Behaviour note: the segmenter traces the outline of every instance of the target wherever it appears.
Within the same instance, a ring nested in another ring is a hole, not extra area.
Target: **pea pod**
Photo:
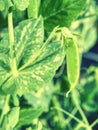
[[[73,36],[72,34],[67,28],[63,28],[62,30],[63,40],[63,44],[64,44],[66,48],[65,47],[66,51],[66,55],[67,67],[67,74],[70,85],[70,88],[66,95],[68,98],[68,94],[73,90],[77,83],[79,78],[80,67],[79,58],[79,54],[77,45],[74,39],[73,40]]]

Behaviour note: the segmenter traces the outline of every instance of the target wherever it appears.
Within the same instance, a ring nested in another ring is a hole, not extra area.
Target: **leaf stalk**
[[[14,35],[13,22],[13,12],[12,14],[13,7],[10,7],[8,13],[8,25],[9,35],[10,49],[10,61],[11,69],[14,75],[18,74],[17,73],[16,60],[15,56],[14,43]]]

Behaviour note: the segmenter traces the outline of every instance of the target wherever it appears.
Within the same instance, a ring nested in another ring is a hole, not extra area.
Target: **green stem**
[[[75,115],[77,113],[77,109],[75,107],[71,113],[73,115]],[[67,124],[73,119],[69,117],[68,116],[67,123]]]
[[[10,49],[10,53],[11,59],[13,56],[13,52],[12,54],[13,50],[14,40],[14,36],[13,23],[13,17],[12,19],[13,16],[11,6],[8,13],[8,23],[9,35]]]
[[[75,96],[73,95],[78,93],[75,91],[77,90],[73,90],[72,93],[72,98],[74,103],[80,114],[85,124],[89,126],[88,120],[87,119],[83,111],[80,106],[80,105],[77,100]]]
[[[90,128],[91,127],[87,125],[80,120],[76,117],[68,112],[62,109],[57,107],[53,107],[52,109],[55,109],[60,111],[64,113],[68,116],[70,117],[80,124],[82,124],[80,125],[88,130],[93,130]]]
[[[5,98],[5,103],[3,108],[2,111],[0,119],[0,123],[1,125],[4,115],[8,112],[7,107],[8,109],[8,104],[10,96],[11,95],[7,95]]]
[[[80,106],[79,104],[77,107],[77,108],[79,111],[84,122],[89,126],[88,120],[87,119],[83,111]]]
[[[79,129],[83,128],[82,124],[78,124],[75,128],[75,130],[79,130]]]
[[[8,25],[9,35],[10,49],[10,59],[11,69],[14,75],[18,74],[17,73],[16,60],[15,56],[14,55],[14,35],[13,22],[13,16],[12,12],[13,8],[12,10],[13,7],[11,7],[9,8],[8,17]]]
[[[55,107],[60,108],[61,107],[56,97],[54,96],[52,101],[54,105],[54,109]],[[57,113],[60,121],[61,120],[63,124],[65,121],[64,116],[61,111],[57,111]]]
[[[68,112],[62,109],[57,107],[54,107],[52,108],[58,110],[62,112],[73,119],[77,122],[83,125],[84,126],[83,122],[76,117],[71,114]]]
[[[98,123],[98,119],[97,119],[91,124],[91,128],[92,128]]]

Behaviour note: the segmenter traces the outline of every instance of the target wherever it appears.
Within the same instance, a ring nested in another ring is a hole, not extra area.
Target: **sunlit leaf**
[[[15,44],[14,48],[17,67],[17,72],[13,72],[10,68],[10,60],[8,56],[9,50],[6,54],[6,57],[8,57],[8,63],[5,63],[8,69],[8,72],[6,68],[5,69],[4,67],[1,74],[1,78],[3,76],[3,77],[0,83],[1,85],[2,90],[6,93],[15,94],[13,93],[23,94],[24,92],[35,91],[42,87],[46,86],[46,85],[53,77],[54,76],[57,69],[62,63],[63,62],[64,54],[63,48],[61,45],[61,41],[54,38],[54,40],[52,39],[51,38],[49,42],[47,42],[47,45],[43,45],[46,44],[43,42],[44,38],[44,34],[43,21],[41,17],[40,18],[36,20],[34,19],[32,19],[21,22],[15,30]],[[7,35],[4,39],[8,39]],[[5,74],[3,75],[2,74],[3,72]],[[1,63],[1,67],[3,66]]]

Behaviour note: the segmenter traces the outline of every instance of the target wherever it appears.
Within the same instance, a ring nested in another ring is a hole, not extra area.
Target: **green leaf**
[[[2,3],[5,5],[2,5],[0,2],[0,6],[3,6],[1,8],[3,8],[2,12],[0,12],[0,37],[2,33],[3,34],[8,30],[4,31],[5,29],[4,28],[7,27],[8,22],[7,24],[8,11],[10,7],[13,7],[14,10],[14,7],[12,1],[13,0],[0,0],[4,2]],[[8,28],[6,28],[6,29],[7,29]],[[2,31],[1,32],[1,30],[2,30]]]
[[[96,112],[98,110],[98,106],[94,100],[86,100],[82,105],[83,109],[89,112]]]
[[[18,128],[23,125],[27,125],[31,124],[33,120],[39,117],[43,111],[43,108],[39,107],[41,108],[29,108],[27,109],[29,110],[25,109],[20,110],[19,121],[16,127],[17,128]]]
[[[78,45],[81,50],[81,53],[88,52],[96,43],[97,39],[97,35],[96,24],[95,25],[97,18],[96,9],[96,5],[95,1],[88,1],[88,5],[86,5],[85,14],[80,16],[79,20],[76,21],[72,24],[71,29],[72,31],[73,29],[76,34],[80,34],[82,36],[78,37],[77,36],[77,41]]]
[[[5,96],[1,96],[0,94],[0,111],[4,106]],[[1,113],[0,112],[0,114],[1,114]]]
[[[7,128],[12,129],[15,127],[18,122],[19,118],[19,107],[14,107],[16,108],[12,108],[8,114],[7,117],[7,125],[6,123],[7,127]]]
[[[61,40],[56,40],[55,37],[56,33],[54,28],[54,30],[50,36],[46,41],[44,44],[43,40],[44,42],[44,34],[43,21],[41,17],[37,19],[35,19],[25,20],[18,25],[15,30],[15,44],[14,48],[17,67],[17,71],[15,72],[9,68],[9,71],[8,72],[5,68],[1,71],[5,74],[0,73],[1,78],[3,75],[2,81],[0,81],[1,86],[2,90],[6,93],[13,94],[11,93],[16,94],[14,93],[22,94],[26,92],[39,90],[39,88],[46,86],[47,83],[52,79],[55,74],[55,73],[58,68],[62,63],[64,58],[64,51],[62,46],[61,45]],[[6,54],[7,60],[8,58],[9,59],[9,50]],[[9,61],[10,60],[8,60],[9,64],[7,63],[6,63],[8,66],[10,68],[11,65]],[[4,39],[8,39],[7,35]],[[0,66],[2,67],[1,63]],[[3,45],[3,40],[2,43]]]
[[[27,10],[28,12],[28,17],[31,18],[37,18],[38,16],[39,7],[40,3],[40,0],[29,0],[29,5]]]
[[[76,85],[78,81],[79,77],[79,70],[80,72],[79,68],[80,70],[79,55],[78,48],[76,43],[74,39],[73,38],[72,34],[67,28],[63,28],[62,31],[63,37],[64,35],[64,41],[65,39],[64,43],[66,47],[66,54],[67,68],[67,72],[68,78],[70,85],[70,89],[67,94],[67,97],[69,93],[73,88],[74,90],[74,88]]]
[[[42,0],[41,3],[39,14],[40,14],[44,17],[45,23],[45,28],[48,30],[52,30],[54,27],[60,25],[58,26],[65,27],[63,26],[69,27],[74,20],[78,17],[81,11],[84,7],[86,3],[86,0],[77,0],[79,1],[73,0],[49,0],[45,1],[47,0]]]
[[[3,0],[0,0],[0,11],[3,11],[5,8],[5,4]]]
[[[8,39],[8,34],[5,33],[3,37],[3,40],[0,41],[0,54],[4,54],[4,55],[9,52],[9,48],[8,44],[9,46]],[[0,55],[0,57],[1,57],[1,56]]]
[[[13,4],[11,0],[4,0],[0,0],[1,1],[0,4],[0,5],[3,10],[0,11],[2,11],[2,15],[0,16],[3,16],[4,20],[7,16],[9,7],[13,6]],[[0,18],[0,23],[2,20],[2,18]],[[2,4],[2,2],[3,2],[3,3]],[[4,21],[3,20],[3,22],[4,22]]]
[[[50,102],[52,97],[52,95],[54,92],[54,87],[52,83],[50,84],[48,84],[45,88],[41,88],[38,92],[32,92],[25,94],[24,95],[25,99],[26,99],[28,104],[33,106],[35,108],[42,107],[45,109],[42,111],[47,112],[48,111]]]
[[[10,73],[9,72],[10,72],[10,66],[9,66],[9,57],[8,57],[9,55],[8,56],[6,54],[0,53],[0,86],[2,86],[3,83],[4,83],[5,80],[7,80],[10,77]],[[4,53],[6,52],[4,49]],[[2,48],[3,49],[3,48]],[[2,51],[3,51],[3,50]],[[8,53],[7,54],[8,54]]]
[[[17,67],[18,65],[18,64],[23,57],[23,62],[25,62],[26,63],[28,59],[30,59],[32,55],[33,55],[39,50],[43,43],[44,37],[43,19],[41,17],[37,20],[34,19],[30,20],[26,20],[20,23],[18,27],[16,27],[15,32],[15,43],[17,43],[16,46],[15,51],[16,51]]]
[[[19,100],[17,95],[13,95],[12,97],[14,106],[19,106]]]
[[[29,4],[29,0],[13,0],[14,4],[15,4],[16,8],[22,11],[26,9],[27,8]]]
[[[6,128],[7,120],[7,116],[4,116],[4,118],[2,124],[0,124],[0,128],[1,130],[5,130]]]

